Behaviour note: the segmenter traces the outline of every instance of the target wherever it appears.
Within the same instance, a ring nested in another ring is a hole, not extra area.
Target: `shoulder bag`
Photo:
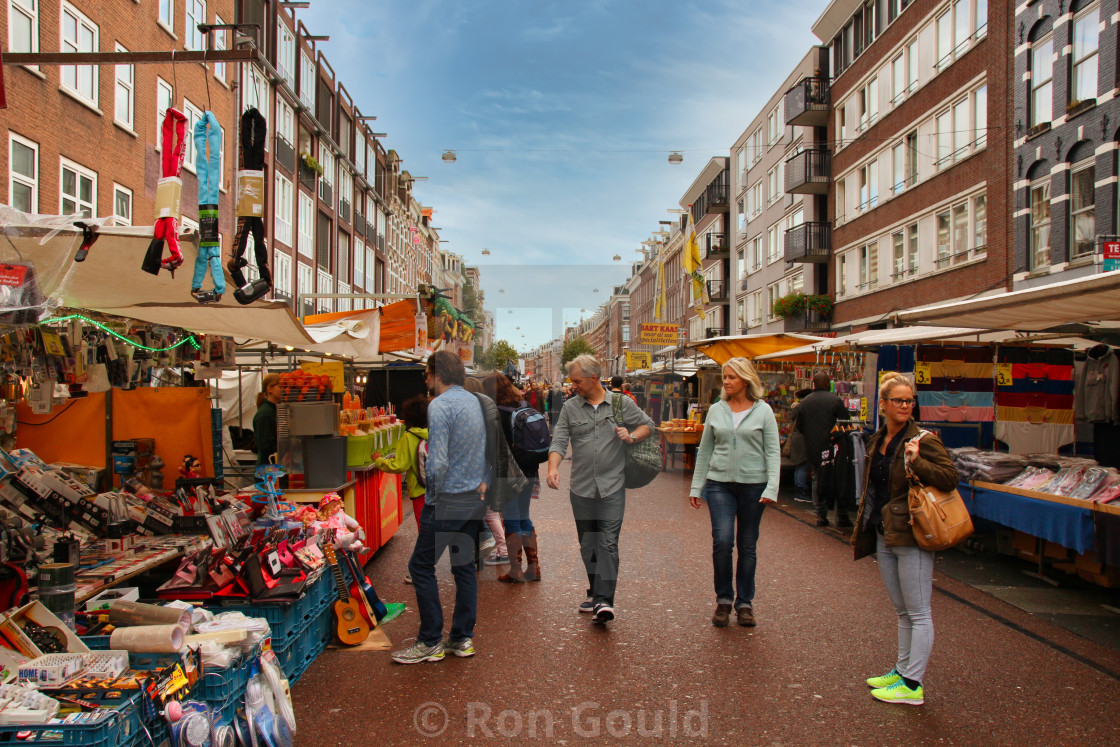
[[[645,439],[634,444],[625,445],[626,452],[624,473],[625,477],[625,488],[630,489],[640,488],[649,484],[662,469],[662,459],[659,439],[655,441],[652,429],[650,435]],[[612,406],[615,422],[620,426],[626,427],[622,416],[623,402],[623,395],[612,395]]]
[[[922,484],[920,480],[910,469],[910,461],[906,458],[905,463],[909,489],[908,498],[911,528],[918,546],[928,551],[939,551],[954,547],[969,537],[973,532],[973,522],[957,489],[947,492]],[[923,430],[912,440],[916,442],[929,433]]]

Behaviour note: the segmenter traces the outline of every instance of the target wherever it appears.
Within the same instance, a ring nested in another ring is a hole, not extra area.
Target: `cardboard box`
[[[1013,543],[1016,556],[1022,559],[1037,563],[1040,559],[1038,552],[1038,538],[1020,531],[1016,531]]]
[[[1046,558],[1063,561],[1069,560],[1072,554],[1072,550],[1054,542],[1046,541],[1044,548],[1044,555]]]
[[[1080,569],[1077,572],[1082,579],[1106,588],[1112,588],[1120,586],[1120,568],[1113,566],[1103,566],[1101,573],[1095,573]]]
[[[66,651],[70,653],[80,652],[87,653],[91,650],[83,643],[77,635],[39,601],[34,601],[18,609],[13,615],[0,617],[0,634],[5,642],[21,654],[30,658],[37,658],[47,653],[40,650],[23,631],[23,625],[29,620],[41,626],[58,629],[66,639]]]
[[[117,587],[119,588],[108,589],[101,592],[86,602],[84,608],[87,611],[107,609],[116,601],[131,601],[135,602],[139,600],[139,587]]]

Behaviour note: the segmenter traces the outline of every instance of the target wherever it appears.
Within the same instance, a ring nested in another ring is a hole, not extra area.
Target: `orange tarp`
[[[415,302],[410,300],[403,300],[381,307],[379,352],[388,352],[410,350],[414,348],[416,340],[415,321],[417,311]]]
[[[16,445],[20,448],[28,448],[46,462],[67,462],[94,467],[104,467],[106,458],[105,393],[94,393],[82,398],[71,399],[48,414],[33,414],[29,406],[23,403],[16,404],[16,412],[18,424],[16,431]]]

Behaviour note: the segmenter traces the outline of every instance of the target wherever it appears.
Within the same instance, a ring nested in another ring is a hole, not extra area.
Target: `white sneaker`
[[[480,551],[485,552],[495,547],[496,545],[496,541],[492,536],[482,541],[480,547]]]

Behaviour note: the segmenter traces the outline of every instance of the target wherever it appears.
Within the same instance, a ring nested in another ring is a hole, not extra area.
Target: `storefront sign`
[[[1013,377],[1013,365],[1010,363],[997,363],[997,386],[1012,386],[1014,382]]]
[[[642,344],[674,345],[678,342],[679,334],[679,325],[675,324],[657,323],[641,323],[638,342]]]
[[[862,396],[859,401],[859,420],[866,421],[868,413],[867,398]]]
[[[932,379],[931,372],[931,368],[929,364],[924,362],[917,362],[915,365],[915,380],[918,385],[927,385],[931,383]]]
[[[651,368],[651,354],[648,352],[626,352],[627,370],[630,371]]]
[[[318,362],[304,361],[299,365],[304,372],[314,375],[327,375],[330,379],[332,392],[339,393],[345,391],[344,372],[344,364],[340,361],[330,361]]]

